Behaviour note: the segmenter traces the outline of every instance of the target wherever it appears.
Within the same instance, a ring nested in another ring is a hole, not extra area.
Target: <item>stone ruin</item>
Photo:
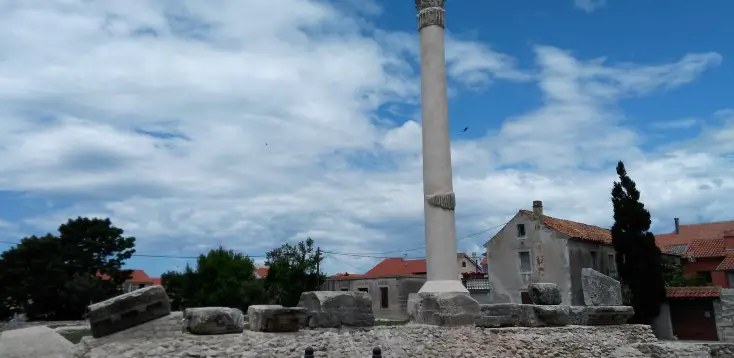
[[[554,283],[530,283],[527,291],[533,304],[519,304],[509,303],[487,304],[480,305],[480,313],[477,317],[475,324],[480,327],[492,328],[501,327],[554,327],[572,325],[592,326],[625,324],[635,314],[632,307],[623,305],[621,286],[620,282],[610,277],[589,268],[583,268],[582,273],[582,288],[585,306],[562,305],[562,299],[560,291]]]
[[[149,287],[90,306],[90,323],[94,338],[88,337],[72,348],[74,358],[113,357],[171,357],[175,356],[208,357],[303,357],[312,352],[314,357],[368,357],[377,346],[385,357],[426,357],[445,356],[498,357],[533,356],[580,357],[734,357],[734,347],[725,344],[705,345],[668,344],[657,341],[649,326],[624,324],[633,313],[630,307],[618,305],[622,295],[617,293],[615,281],[594,271],[585,270],[583,283],[588,306],[560,306],[561,296],[556,285],[548,283],[530,284],[529,291],[533,304],[491,304],[475,306],[457,294],[413,294],[408,302],[414,315],[413,324],[398,326],[377,326],[369,294],[357,291],[326,291],[304,292],[297,307],[285,307],[278,305],[252,305],[245,314],[237,309],[225,307],[188,308],[183,312],[170,312],[166,291],[160,286]],[[68,354],[34,352],[34,358],[73,357],[68,345],[56,345],[55,349],[65,350]],[[0,343],[15,336],[25,336],[25,340],[15,339],[28,345],[34,335],[48,332],[20,332],[0,337]],[[0,344],[0,356],[14,358],[28,355],[7,355]]]

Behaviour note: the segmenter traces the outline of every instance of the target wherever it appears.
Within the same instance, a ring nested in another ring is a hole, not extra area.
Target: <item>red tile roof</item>
[[[683,224],[679,225],[679,234],[672,233],[655,235],[659,246],[665,246],[669,245],[690,243],[691,241],[699,239],[718,238],[723,237],[726,231],[734,230],[734,221],[724,221],[722,222],[718,222],[694,224]]]
[[[385,258],[373,268],[364,274],[364,276],[378,277],[383,276],[410,275],[415,275],[427,272],[425,259],[405,260],[401,258]]]
[[[162,282],[161,278],[151,278],[151,280],[153,283],[153,285],[162,286]]]
[[[734,270],[734,252],[728,252],[726,256],[718,266],[716,270],[721,271],[723,271]]]
[[[586,224],[563,219],[560,219],[548,216],[544,216],[544,225],[549,228],[573,238],[591,242],[607,244],[611,245],[612,241],[610,230],[595,226]],[[520,210],[520,213],[527,215],[534,216],[534,212],[527,210]]]
[[[699,239],[691,241],[686,251],[683,256],[687,257],[702,258],[709,258],[726,257],[726,245],[724,239],[720,238],[721,239]]]
[[[337,273],[337,274],[330,277],[329,276],[330,279],[339,280],[347,280],[360,278],[364,278],[365,275],[345,272],[346,273]]]
[[[710,287],[667,287],[667,298],[715,298],[720,297],[720,287],[712,286]]]
[[[129,278],[125,280],[125,282],[136,283],[151,283],[155,282],[142,270],[133,270]],[[95,276],[99,277],[103,280],[109,280],[110,278],[108,275],[97,272]]]
[[[267,267],[259,267],[261,268],[256,268],[256,273],[259,277],[263,278],[267,276],[269,271],[269,268]]]

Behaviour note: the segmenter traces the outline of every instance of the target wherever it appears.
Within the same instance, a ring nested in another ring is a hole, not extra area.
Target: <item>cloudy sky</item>
[[[423,224],[418,47],[414,2],[407,0],[247,0],[171,1],[0,0],[0,239],[5,250],[26,235],[54,232],[68,217],[105,216],[137,238],[140,254],[189,257],[221,244],[257,257],[282,243],[312,237],[321,248],[331,252],[324,266],[327,272],[368,270],[380,256],[422,257]],[[734,44],[733,1],[530,0],[526,1],[449,1],[447,5],[447,55],[459,250],[473,252],[519,209],[529,209],[533,200],[543,200],[547,214],[607,227],[611,224],[610,192],[616,160],[624,160],[654,217],[654,233],[671,232],[674,216],[686,223],[732,219],[728,205],[734,193]],[[136,257],[127,265],[157,275],[191,259]]]

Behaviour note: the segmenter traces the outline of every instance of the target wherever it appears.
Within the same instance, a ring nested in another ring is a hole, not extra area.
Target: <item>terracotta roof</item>
[[[718,266],[716,270],[721,271],[725,271],[734,270],[734,252],[729,251],[731,252],[727,252],[726,256]]]
[[[668,298],[715,298],[720,297],[720,287],[712,286],[710,287],[667,287],[666,289]]]
[[[426,265],[426,260],[424,259],[405,260],[401,258],[385,258],[379,263],[365,274],[364,276],[378,277],[381,276],[410,275],[414,275],[427,272]]]
[[[656,239],[660,246],[688,243],[696,239],[719,238],[723,237],[725,231],[734,230],[734,221],[724,221],[722,222],[718,222],[694,224],[683,224],[679,225],[679,234],[672,233],[655,235]]]
[[[269,268],[267,267],[259,267],[261,268],[256,268],[256,274],[261,278],[267,277],[269,270]]]
[[[345,272],[343,273],[337,273],[337,274],[330,277],[329,278],[329,279],[338,280],[347,280],[360,278],[364,278],[365,275],[361,274],[351,273]]]
[[[162,282],[161,278],[151,278],[151,280],[153,283],[153,285],[162,286]]]
[[[544,216],[544,225],[556,231],[576,239],[592,242],[607,244],[611,245],[612,242],[610,230],[595,226],[586,224],[563,219],[560,219],[548,216]],[[527,210],[520,210],[520,213],[527,215],[534,216],[534,212]]]
[[[130,277],[123,282],[138,283],[153,283],[153,280],[142,270],[132,270]],[[108,280],[111,278],[107,275],[98,273],[97,271],[96,276],[101,278],[103,280]]]
[[[726,257],[726,246],[725,241],[722,237],[718,239],[700,239],[692,240],[683,256],[698,258],[707,258]]]

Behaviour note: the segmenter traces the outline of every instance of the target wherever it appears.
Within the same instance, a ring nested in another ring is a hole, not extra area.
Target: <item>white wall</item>
[[[532,247],[531,240],[534,234],[535,221],[528,215],[518,214],[487,243],[488,275],[493,287],[492,298],[493,302],[504,302],[521,303],[521,292],[526,291],[531,272],[520,272],[520,252],[528,252],[532,259]],[[562,294],[563,304],[570,304],[571,294],[571,289],[568,251],[567,249],[568,237],[542,226],[541,239],[543,246],[543,252],[546,281],[557,284]],[[525,230],[525,237],[518,237],[517,224],[524,224]],[[531,269],[533,264],[531,258]]]

